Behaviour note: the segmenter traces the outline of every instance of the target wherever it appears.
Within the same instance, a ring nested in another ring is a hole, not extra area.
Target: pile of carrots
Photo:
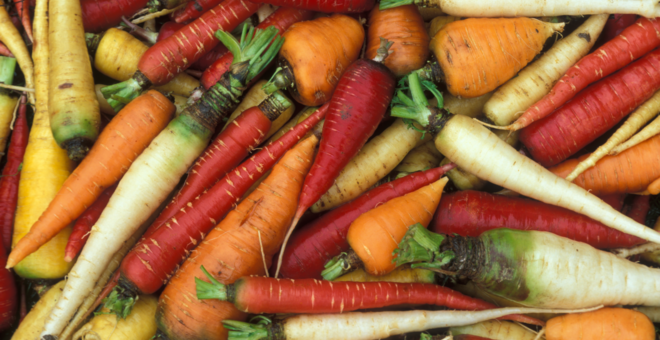
[[[0,265],[0,340],[140,339],[379,339],[403,335],[415,339],[655,339],[660,316],[660,223],[657,212],[660,188],[660,22],[654,1],[622,2],[595,0],[582,5],[549,0],[542,5],[530,0],[514,0],[503,6],[476,0],[468,8],[454,1],[374,0],[299,1],[289,0],[0,0]]]

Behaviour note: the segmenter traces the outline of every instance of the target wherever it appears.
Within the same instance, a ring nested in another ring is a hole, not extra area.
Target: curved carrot
[[[607,76],[627,65],[636,59],[646,54],[660,45],[660,21],[654,19],[640,18],[637,22],[627,28],[620,34],[592,53],[583,58],[571,68],[567,72],[555,85],[549,94],[525,111],[509,128],[513,130],[521,129],[550,114],[576,95],[590,84]]]
[[[315,136],[311,136],[289,151],[274,168],[270,176],[251,194],[219,223],[190,255],[168,284],[161,295],[157,317],[160,330],[171,340],[180,339],[194,340],[203,339],[226,339],[227,331],[219,321],[225,319],[242,319],[246,316],[234,308],[230,303],[218,301],[203,301],[195,299],[195,277],[202,277],[200,265],[204,265],[220,282],[231,283],[240,277],[253,274],[263,275],[267,269],[263,267],[268,264],[282,242],[287,229],[295,211],[304,176],[310,168],[315,146],[318,140]],[[185,305],[180,303],[186,301]]]
[[[584,313],[562,315],[551,319],[547,322],[546,329],[546,340],[566,340],[579,338],[585,340],[608,340],[623,339],[652,340],[656,338],[655,333],[655,328],[647,316],[637,311],[621,308],[603,308],[595,311]]]
[[[25,152],[28,142],[28,129],[26,117],[26,109],[25,96],[21,101],[12,136],[7,155],[7,162],[2,172],[2,178],[0,178],[0,236],[7,251],[11,249],[11,245],[15,212],[17,203],[21,168]]]
[[[120,112],[103,131],[87,156],[66,181],[47,209],[32,227],[29,233],[16,244],[9,257],[8,266],[11,267],[36,250],[66,226],[82,214],[85,209],[94,202],[104,189],[117,182],[128,169],[131,164],[167,124],[174,113],[175,107],[169,100],[157,91],[151,90],[138,98],[135,103]]]

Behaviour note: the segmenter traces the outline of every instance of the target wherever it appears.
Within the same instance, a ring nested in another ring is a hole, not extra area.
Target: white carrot
[[[609,155],[616,155],[630,148],[635,146],[660,133],[660,117],[658,117],[655,119],[636,134],[626,141],[613,148],[609,153]],[[652,115],[657,114],[660,110],[660,104],[652,111],[647,112]],[[641,122],[640,126],[653,117],[649,117],[646,121]],[[634,117],[632,116],[624,123],[628,125],[628,121]],[[643,107],[641,107],[633,114],[634,115]],[[659,94],[657,94],[649,100],[651,100],[656,97]]]
[[[512,307],[480,311],[425,311],[419,310],[391,312],[371,312],[363,313],[355,312],[339,314],[316,314],[295,316],[279,321],[275,325],[253,324],[227,320],[223,321],[224,326],[229,329],[229,340],[248,339],[257,340],[262,339],[277,340],[335,340],[383,339],[391,336],[411,332],[417,332],[435,328],[462,326],[468,325],[512,314],[540,313],[544,312],[559,313],[576,313],[585,312],[601,308],[599,307],[578,310],[521,308]]]
[[[487,321],[471,325],[459,327],[451,327],[449,331],[453,335],[472,335],[486,338],[494,340],[534,340],[536,336],[535,333],[513,322],[507,321]]]
[[[517,76],[506,83],[498,89],[484,107],[484,112],[487,117],[496,124],[502,126],[508,125],[516,119],[529,107],[542,98],[549,92],[556,81],[572,66],[581,58],[587,54],[598,38],[609,15],[602,14],[593,16],[588,19],[570,35],[558,41],[544,54],[539,59],[522,70]]]
[[[572,181],[589,168],[595,165],[599,160],[605,156],[618,145],[629,138],[643,125],[660,112],[660,91],[655,93],[652,97],[634,111],[622,126],[608,139],[606,143],[602,145],[585,159],[580,162],[566,178],[567,181]],[[649,128],[648,126],[638,134],[644,133],[651,136],[642,140],[636,139],[636,144],[657,134],[660,123],[657,123],[656,126],[651,128],[651,132],[643,132]]]

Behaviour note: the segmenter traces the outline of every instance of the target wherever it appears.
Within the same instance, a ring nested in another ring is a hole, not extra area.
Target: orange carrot
[[[65,182],[60,190],[36,223],[32,227],[27,235],[18,242],[10,254],[7,266],[11,267],[36,250],[84,212],[106,188],[116,183],[128,169],[132,163],[168,123],[175,111],[175,106],[170,100],[155,90],[151,90],[134,101],[118,114],[103,131],[89,153]]]
[[[596,195],[603,195],[615,193],[633,193],[643,191],[649,187],[656,179],[660,178],[660,134],[615,156],[605,156],[592,167],[588,169],[574,179],[572,182]],[[576,159],[570,159],[550,169],[555,175],[564,178],[583,160],[590,156],[588,154]]]
[[[367,59],[374,59],[381,44],[380,39],[381,37],[393,43],[388,56],[383,63],[393,72],[396,77],[400,77],[424,66],[429,56],[429,43],[430,39],[425,27],[423,19],[415,5],[408,5],[380,11],[377,6],[370,12],[366,55]]]
[[[637,311],[621,308],[604,308],[590,312],[564,315],[553,318],[548,321],[546,325],[546,340],[566,340],[570,339],[591,340],[609,340],[622,339],[651,340],[655,339],[655,329],[650,319],[645,315]]]
[[[394,270],[396,265],[391,261],[395,258],[392,254],[410,226],[417,224],[427,227],[430,222],[439,203],[443,189],[449,178],[443,177],[438,181],[400,197],[395,198],[363,214],[352,223],[348,230],[347,239],[354,254],[336,257],[326,265],[326,269],[322,274],[324,279],[331,280],[347,272],[346,268],[354,269],[361,263],[364,267],[366,272],[372,275],[384,275]],[[354,262],[358,257],[360,261]]]
[[[170,340],[227,339],[227,332],[220,321],[226,319],[245,319],[246,315],[235,308],[231,303],[215,300],[197,300],[196,295],[195,277],[206,277],[200,268],[201,264],[218,280],[224,284],[229,284],[245,275],[264,275],[272,257],[279,249],[296,209],[304,178],[310,167],[314,152],[314,148],[318,140],[315,136],[311,136],[289,151],[273,169],[271,175],[233,211],[209,233],[202,243],[195,249],[170,281],[161,295],[157,317],[159,328]]]

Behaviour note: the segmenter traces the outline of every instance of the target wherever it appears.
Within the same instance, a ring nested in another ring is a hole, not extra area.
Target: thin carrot
[[[143,95],[132,105],[119,113],[104,130],[89,154],[66,181],[46,210],[24,238],[16,244],[9,258],[8,267],[11,267],[36,250],[84,212],[106,188],[117,182],[128,169],[132,163],[149,144],[154,137],[167,125],[175,110],[174,105],[165,97],[157,91],[149,91]]]
[[[652,122],[647,125],[640,131],[626,141],[613,148],[609,153],[609,155],[616,155],[640,143],[645,141],[650,138],[660,133],[660,117],[656,117]],[[651,113],[657,114],[657,110],[656,112],[648,112]]]
[[[4,268],[0,268],[0,332],[5,332],[15,324],[17,318],[18,304],[18,296],[17,287],[13,275],[10,270]],[[6,250],[2,243],[0,243],[0,266],[6,262]]]
[[[419,224],[425,227],[429,224],[440,201],[443,189],[448,181],[446,176],[435,182],[403,196],[392,199],[381,205],[363,214],[352,223],[348,231],[347,238],[352,250],[353,254],[336,257],[326,264],[326,269],[322,274],[324,279],[331,280],[358,266],[358,262],[364,267],[366,272],[373,275],[384,275],[394,270],[396,266],[392,261],[395,257],[393,253],[410,226]],[[355,263],[351,263],[354,259],[359,261]]]
[[[11,130],[11,126],[10,126],[16,111],[18,103],[18,99],[11,90],[2,88],[0,88],[0,154],[4,154]],[[10,85],[13,83],[16,66],[16,58],[0,56],[0,84]]]
[[[11,238],[13,230],[14,218],[17,202],[21,168],[25,151],[28,141],[28,127],[26,117],[26,98],[22,97],[21,103],[16,120],[7,156],[7,162],[2,172],[2,178],[0,178],[0,231],[4,247],[8,252],[11,248]]]
[[[161,295],[157,317],[159,328],[169,339],[225,339],[228,333],[219,321],[226,319],[244,319],[245,315],[226,302],[195,299],[195,277],[203,277],[200,265],[204,265],[218,281],[228,284],[246,275],[263,275],[265,271],[262,256],[262,250],[267,264],[279,248],[296,209],[304,177],[311,165],[314,147],[318,140],[315,136],[311,136],[288,152],[274,168],[270,176],[246,199],[209,233],[205,239],[190,255],[168,284]],[[184,306],[180,301],[187,301]]]
[[[529,108],[509,128],[513,130],[521,129],[548,115],[561,106],[576,95],[590,84],[609,75],[648,53],[660,45],[660,21],[654,19],[640,18],[636,23],[628,27],[620,34],[594,52],[583,58],[566,72],[564,76],[558,81],[550,92],[538,102]]]
[[[34,68],[32,60],[25,44],[19,32],[12,22],[10,17],[6,9],[6,5],[4,0],[0,0],[0,40],[6,45],[13,55],[15,55],[19,65],[25,77],[26,87],[31,88],[35,88],[34,75]],[[30,93],[28,95],[29,102],[33,105],[35,104],[35,98],[34,94]]]
[[[549,320],[546,326],[546,340],[562,340],[575,339],[578,337],[583,340],[608,340],[623,339],[652,340],[656,338],[655,333],[655,328],[647,316],[637,311],[621,308],[603,308],[595,311],[577,314],[569,314],[556,317]]]
[[[30,40],[30,42],[34,42],[32,27],[32,25],[30,17],[29,4],[24,1],[26,0],[13,0],[14,5],[20,17],[23,28],[26,34]]]

